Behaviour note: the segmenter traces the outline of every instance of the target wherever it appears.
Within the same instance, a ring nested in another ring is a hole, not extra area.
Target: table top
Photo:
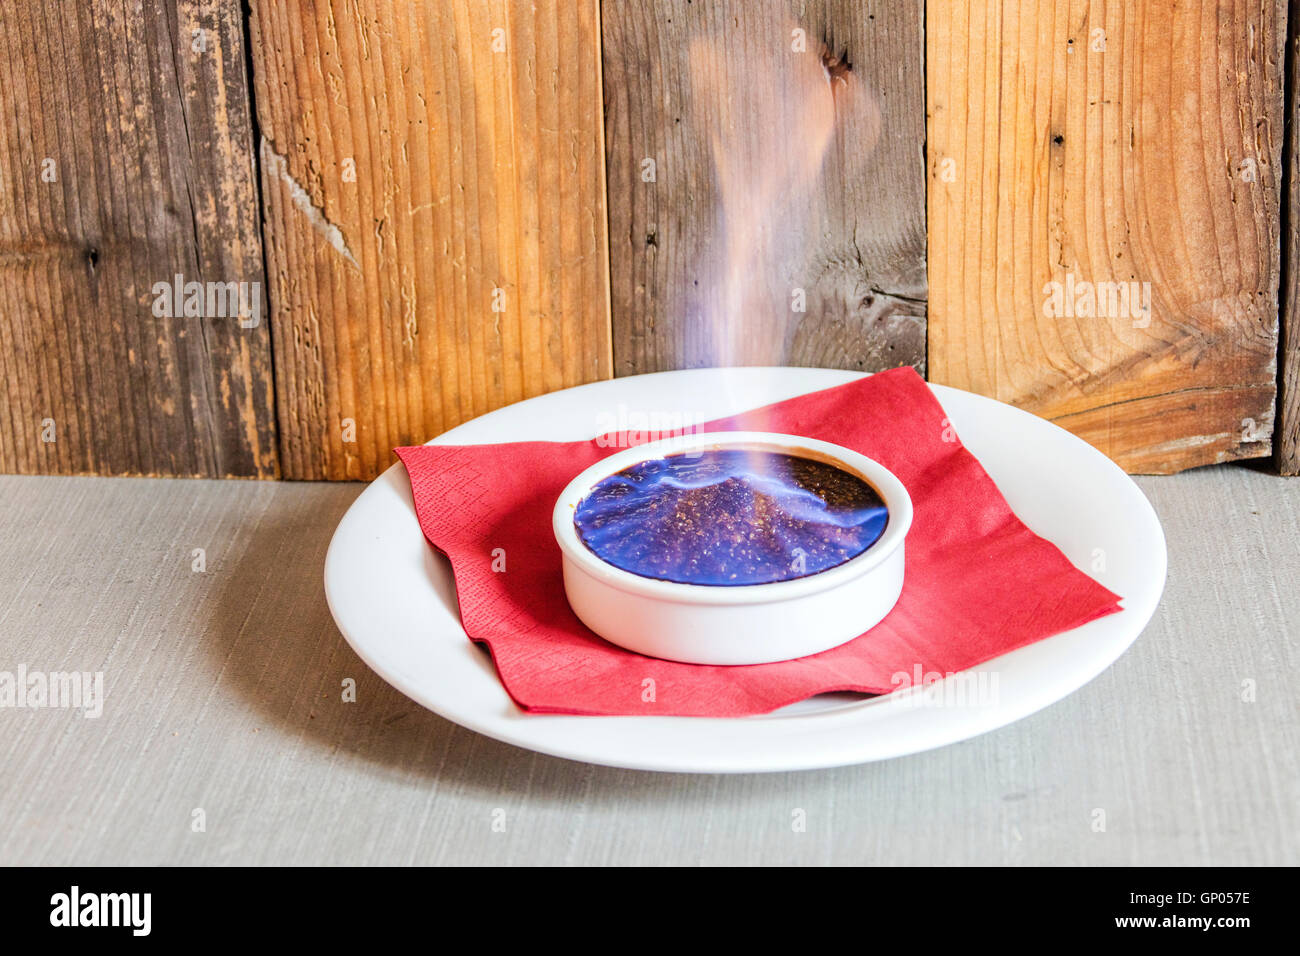
[[[1218,466],[1139,482],[1163,521],[1169,548],[1169,585],[1154,619],[1129,653],[1080,692],[1020,722],[972,740],[908,758],[824,771],[730,776],[658,774],[590,766],[527,752],[461,729],[413,703],[368,671],[341,637],[325,606],[320,571],[332,530],[362,485],[0,476],[0,681],[4,672],[104,672],[105,699],[98,719],[77,709],[0,706],[0,864],[872,864],[1300,864],[1300,705],[1292,680],[1300,663],[1300,484],[1248,466]],[[348,678],[355,680],[355,701],[343,700]]]

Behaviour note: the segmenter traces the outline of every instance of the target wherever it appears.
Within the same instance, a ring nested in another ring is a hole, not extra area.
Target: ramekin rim
[[[784,601],[828,591],[871,572],[901,547],[913,521],[911,497],[902,481],[880,462],[844,446],[817,439],[783,433],[744,431],[714,431],[679,435],[622,449],[594,463],[572,479],[560,494],[552,511],[552,531],[561,553],[583,571],[604,584],[634,595],[678,603],[713,605],[758,604]],[[749,585],[711,585],[666,581],[636,574],[603,561],[580,540],[574,520],[575,507],[598,481],[640,461],[704,447],[767,444],[795,455],[800,448],[826,455],[871,484],[885,503],[889,516],[884,533],[862,553],[834,567],[799,578]]]

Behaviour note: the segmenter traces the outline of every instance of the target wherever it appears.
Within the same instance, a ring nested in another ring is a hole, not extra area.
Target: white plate
[[[904,693],[868,699],[846,695],[820,696],[757,718],[532,716],[518,708],[504,691],[487,652],[469,641],[460,624],[450,564],[427,544],[418,525],[406,470],[395,464],[362,493],[340,522],[325,560],[325,589],[332,614],[344,636],[362,659],[393,686],[443,717],[483,734],[535,751],[592,763],[649,770],[699,772],[781,771],[836,766],[902,756],[962,740],[998,728],[1060,700],[1099,674],[1132,643],[1154,613],[1166,578],[1166,549],[1160,522],[1140,490],[1118,467],[1091,446],[1043,419],[993,400],[950,388],[931,386],[961,438],[990,474],[1018,516],[1109,589],[1123,596],[1123,611],[991,660],[975,671],[995,680],[996,693],[964,706],[920,706]],[[624,378],[552,393],[487,414],[443,434],[434,443],[461,444],[537,440],[575,441],[636,422],[636,413],[679,414],[659,422],[690,425],[853,380],[858,373],[797,367],[688,370]],[[941,694],[951,679],[928,689]]]

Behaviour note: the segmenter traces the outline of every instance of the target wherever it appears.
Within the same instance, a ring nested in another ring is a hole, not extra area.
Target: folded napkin
[[[914,682],[915,675],[952,673],[1119,610],[1118,597],[1074,567],[1055,545],[1034,534],[1018,519],[979,462],[961,445],[931,391],[914,370],[904,367],[709,423],[702,430],[756,430],[798,435],[844,445],[884,464],[909,488],[915,517],[906,541],[906,579],[898,604],[880,624],[845,645],[799,660],[750,666],[705,666],[664,661],[628,652],[597,637],[569,609],[562,584],[561,555],[551,533],[552,506],[565,485],[581,471],[635,439],[635,435],[575,442],[525,442],[466,446],[432,445],[396,449],[410,476],[419,523],[428,541],[451,561],[463,625],[470,639],[488,644],[504,687],[517,704],[531,712],[595,715],[681,715],[726,717],[761,714],[817,694],[838,691],[884,694]]]

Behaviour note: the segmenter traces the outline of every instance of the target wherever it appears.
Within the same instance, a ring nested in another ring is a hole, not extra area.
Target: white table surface
[[[1000,731],[937,751],[881,763],[825,771],[728,777],[654,774],[601,768],[533,754],[461,729],[413,704],[366,669],[341,638],[324,604],[320,568],[332,530],[361,485],[0,476],[0,671],[104,671],[107,695],[102,718],[88,720],[75,710],[0,708],[0,864],[720,863],[1300,864],[1300,485],[1247,466],[1222,466],[1139,481],[1166,526],[1170,566],[1166,596],[1144,635],[1109,671],[1063,702]],[[341,683],[356,680],[356,703],[341,701]],[[192,571],[194,548],[205,549],[206,571]],[[803,833],[791,826],[799,809],[807,823]],[[201,808],[206,829],[191,826]]]

